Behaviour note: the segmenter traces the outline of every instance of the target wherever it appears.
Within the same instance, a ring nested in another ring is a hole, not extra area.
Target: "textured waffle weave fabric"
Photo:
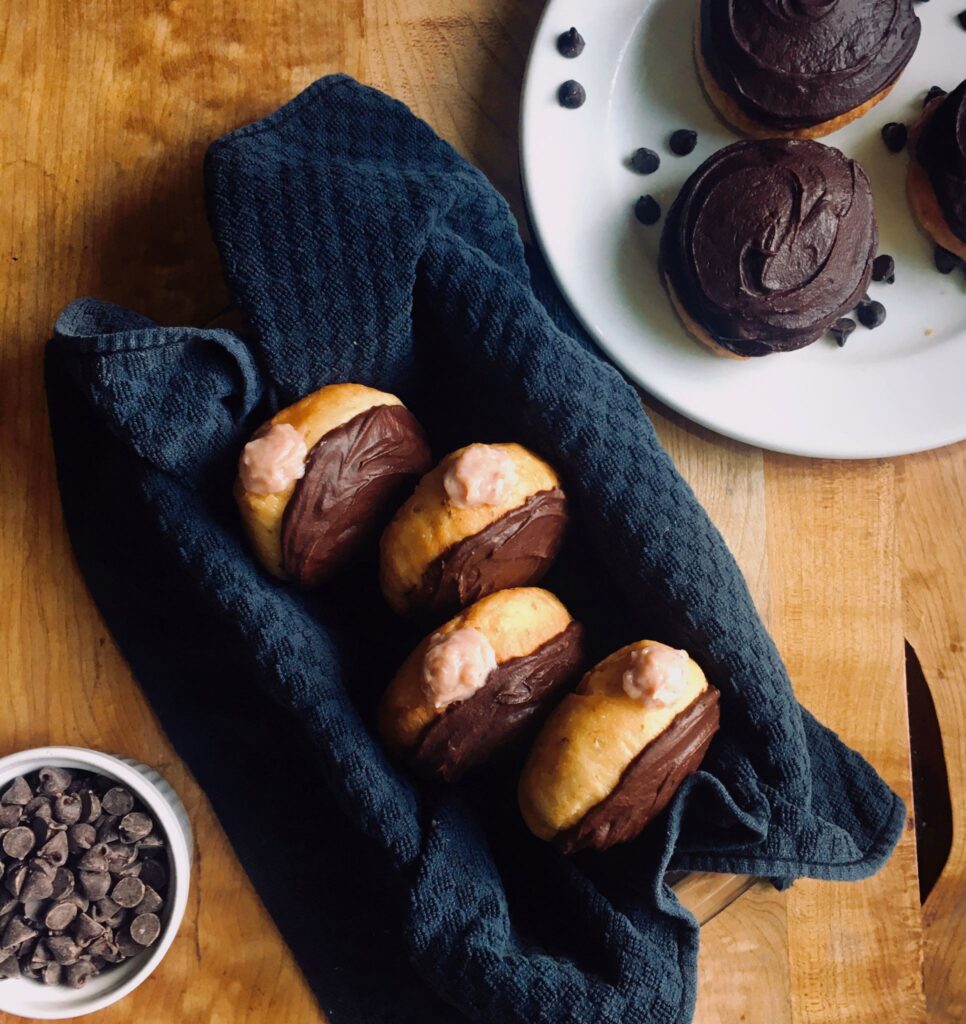
[[[233,299],[248,319],[251,333],[159,326],[139,314],[85,298],[62,312],[47,352],[47,385],[63,505],[78,560],[103,615],[177,748],[207,791],[245,866],[333,1021],[682,1024],[693,1016],[698,928],[661,880],[667,868],[753,873],[785,883],[800,876],[845,880],[866,876],[884,864],[902,829],[905,808],[866,762],[801,708],[729,551],[656,439],[634,390],[594,349],[529,268],[511,211],[485,178],[399,103],[340,75],[321,80],[273,115],[217,140],[206,155],[208,212]],[[701,771],[686,782],[669,809],[639,840],[608,852],[565,858],[527,833],[514,804],[520,750],[453,790],[423,786],[388,761],[372,732],[373,707],[392,670],[419,637],[380,601],[371,555],[320,595],[303,595],[261,572],[245,547],[230,494],[236,459],[250,432],[273,411],[327,382],[358,381],[399,394],[425,424],[438,455],[470,440],[517,439],[558,466],[574,508],[576,527],[548,583],[588,627],[595,657],[647,635],[687,648],[721,691],[722,726]]]

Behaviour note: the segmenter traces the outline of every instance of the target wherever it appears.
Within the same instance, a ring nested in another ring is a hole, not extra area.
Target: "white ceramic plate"
[[[869,293],[887,306],[887,322],[872,332],[859,326],[843,350],[827,337],[800,351],[739,362],[714,356],[689,337],[674,315],[655,269],[661,224],[646,228],[633,218],[633,203],[642,192],[655,195],[665,212],[685,179],[710,153],[738,138],[710,110],[695,75],[691,46],[696,4],[689,0],[550,0],[535,35],[525,82],[521,123],[521,152],[526,196],[537,237],[565,297],[599,345],[628,375],[669,407],[722,434],[773,450],[816,457],[871,458],[921,451],[966,438],[966,279],[961,269],[946,277],[934,270],[931,244],[917,228],[905,200],[906,154],[889,154],[879,132],[888,121],[913,123],[929,85],[953,88],[966,72],[966,34],[954,19],[964,0],[935,0],[915,5],[923,27],[919,48],[890,96],[864,117],[823,140],[859,160],[872,180],[880,231],[880,251],[896,257],[896,284],[871,284]],[[627,156],[642,145],[661,153],[661,168],[650,176],[639,176],[626,167]],[[689,157],[673,157],[665,143],[670,132],[683,126],[699,131],[698,147]],[[556,96],[559,85],[571,77],[586,86],[587,102],[577,110],[560,108]],[[556,52],[556,38],[572,24],[587,39],[582,56],[567,60]]]

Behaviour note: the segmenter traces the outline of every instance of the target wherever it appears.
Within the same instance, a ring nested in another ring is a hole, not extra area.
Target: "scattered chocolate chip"
[[[558,94],[558,99],[561,106],[570,109],[576,109],[582,106],[586,100],[586,93],[584,87],[578,82],[574,80],[568,80],[559,87]]]
[[[55,821],[69,825],[76,823],[80,820],[82,808],[82,801],[80,796],[75,793],[57,795],[53,807],[53,817]]]
[[[8,865],[5,874],[3,882],[9,894],[14,897],[19,899],[20,892],[27,875],[27,866],[23,862],[15,865]]]
[[[167,883],[167,871],[165,866],[161,861],[153,859],[145,859],[143,863],[140,879],[145,885],[149,885],[158,891],[163,890]]]
[[[57,962],[48,962],[43,967],[40,979],[45,985],[54,985],[60,983],[63,969]]]
[[[561,34],[557,40],[557,48],[559,53],[564,57],[570,59],[578,57],[583,51],[585,47],[585,41],[575,27],[571,27],[569,30]]]
[[[66,974],[66,982],[69,987],[76,989],[82,988],[91,977],[96,973],[96,969],[91,962],[85,960],[81,960],[67,967]]]
[[[923,103],[924,107],[937,97],[946,95],[946,90],[937,85],[935,85],[930,87],[925,96]]]
[[[22,811],[20,805],[11,804],[7,805],[0,805],[0,828],[7,829],[14,827],[19,823]]]
[[[71,772],[63,768],[55,767],[43,767],[38,770],[38,780],[37,791],[41,794],[56,796],[65,792],[71,784],[73,778]]]
[[[47,912],[44,918],[44,924],[51,931],[61,931],[67,928],[78,914],[78,908],[74,903],[65,901],[53,904]]]
[[[829,330],[839,347],[844,347],[848,338],[855,329],[856,325],[854,321],[850,318],[840,318],[831,325]]]
[[[636,219],[641,223],[649,226],[655,224],[660,219],[661,213],[661,208],[657,201],[650,195],[641,196],[635,203],[634,212]]]
[[[957,19],[961,27],[966,31],[966,9],[957,15]]]
[[[27,922],[23,916],[14,916],[8,922],[0,939],[0,946],[4,949],[11,949],[37,936],[40,932]]]
[[[671,133],[669,140],[669,146],[673,154],[679,156],[685,156],[690,154],[695,149],[697,142],[697,132],[689,129],[678,129]]]
[[[860,302],[857,308],[857,315],[859,322],[868,329],[873,329],[881,325],[886,320],[886,309],[882,303],[874,300]]]
[[[78,945],[84,949],[104,932],[103,925],[95,921],[88,914],[78,914],[71,926],[71,934]]]
[[[61,965],[68,965],[76,962],[81,953],[81,949],[69,935],[52,935],[47,938],[47,945],[54,959]]]
[[[934,262],[937,270],[942,274],[948,274],[952,272],[960,262],[959,258],[955,254],[940,246],[936,246],[934,252]]]
[[[24,826],[17,826],[4,834],[1,843],[3,851],[11,858],[22,860],[34,848],[35,838],[31,828]]]
[[[3,980],[20,977],[21,973],[20,966],[15,956],[11,955],[4,956],[4,954],[0,952],[0,980]]]
[[[119,823],[119,834],[123,843],[134,843],[144,838],[153,830],[154,824],[152,819],[147,814],[140,812],[131,812],[124,816]]]
[[[88,899],[96,901],[107,894],[111,886],[112,878],[107,871],[95,871],[79,870],[77,880],[81,890]]]
[[[872,281],[892,284],[895,280],[895,262],[892,256],[887,254],[880,254],[874,260],[872,266]]]
[[[66,862],[68,857],[68,841],[66,833],[62,831],[54,833],[38,851],[37,856],[55,867],[63,866]]]
[[[69,827],[67,832],[68,848],[71,853],[77,854],[90,849],[95,844],[97,832],[94,826],[86,822],[80,822]]]
[[[88,898],[78,891],[74,890],[64,898],[68,901],[74,903],[78,908],[80,912],[88,912],[91,902]]]
[[[153,832],[139,842],[139,851],[149,855],[156,852],[164,847],[164,840],[156,833]]]
[[[128,876],[120,879],[110,894],[111,898],[120,906],[129,909],[138,905],[144,897],[146,890],[145,884],[137,877]]]
[[[163,907],[164,902],[160,895],[149,885],[145,885],[145,891],[141,901],[134,909],[135,914],[148,913],[156,913]]]
[[[97,841],[101,843],[109,843],[118,841],[120,837],[118,827],[119,817],[114,815],[102,815],[97,825]]]
[[[134,806],[134,797],[127,789],[117,786],[108,790],[101,799],[102,808],[108,815],[122,816],[132,811]]]
[[[100,936],[95,939],[88,948],[88,953],[93,957],[102,957],[108,961],[112,955],[116,955],[117,951],[113,941],[113,932],[108,928],[104,928]]]
[[[59,867],[55,873],[52,882],[52,891],[51,898],[57,900],[62,900],[67,898],[73,893],[74,887],[74,876],[72,871],[65,867]]]
[[[908,134],[906,126],[904,124],[896,122],[890,122],[883,126],[881,130],[881,135],[886,146],[890,152],[895,153],[901,152],[905,148]]]
[[[44,900],[50,898],[53,892],[53,878],[41,870],[31,870],[23,884],[20,894],[20,899],[24,902],[36,900]]]
[[[19,775],[4,792],[0,796],[0,803],[5,804],[11,804],[23,806],[29,803],[33,797],[33,793],[26,779]]]
[[[158,916],[152,913],[139,914],[132,920],[129,930],[132,939],[141,946],[149,946],[155,941],[160,933],[160,922]]]
[[[108,867],[108,855],[111,847],[105,842],[101,841],[84,851],[77,860],[78,867],[87,871],[106,872]]]
[[[52,801],[50,797],[44,796],[38,796],[31,800],[23,809],[25,815],[35,820],[40,819],[48,821],[52,821]]]
[[[660,164],[660,156],[654,151],[645,147],[639,147],[631,156],[629,161],[631,169],[637,173],[646,175],[655,172],[658,168]]]

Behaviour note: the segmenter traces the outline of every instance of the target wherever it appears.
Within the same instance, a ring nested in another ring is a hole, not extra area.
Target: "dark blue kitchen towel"
[[[510,209],[485,178],[399,103],[344,76],[322,79],[273,115],[213,143],[205,167],[209,214],[233,300],[248,318],[250,333],[159,326],[135,313],[85,298],[62,312],[46,357],[49,401],[63,503],[77,557],[104,616],[175,744],[203,785],[259,891],[333,1021],[683,1024],[693,1013],[698,928],[662,880],[667,867],[757,874],[785,882],[799,876],[844,880],[864,877],[883,865],[901,833],[905,808],[865,761],[802,709],[727,547],[660,445],[632,387],[590,345],[559,305],[540,303]],[[303,595],[261,572],[246,549],[229,493],[235,464],[246,437],[269,413],[327,382],[358,381],[398,393],[423,421],[439,454],[470,440],[515,439],[535,448],[561,469],[577,525],[548,583],[589,627],[595,656],[648,634],[688,648],[721,692],[722,727],[700,772],[687,781],[667,812],[639,840],[608,852],[565,858],[527,833],[515,808],[514,783],[521,751],[451,790],[419,785],[386,758],[372,731],[374,703],[396,665],[417,638],[379,599],[371,554],[319,595]]]

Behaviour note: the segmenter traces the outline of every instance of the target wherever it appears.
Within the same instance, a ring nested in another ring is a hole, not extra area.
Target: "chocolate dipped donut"
[[[910,134],[909,150],[911,157],[907,178],[907,190],[911,206],[919,223],[937,244],[966,261],[966,79],[951,92],[935,98],[927,104],[919,121]]]
[[[868,287],[878,236],[870,184],[862,168],[836,149],[817,142],[798,140],[739,141],[712,154],[686,181],[667,214],[660,245],[661,270],[673,305],[690,333],[718,354],[741,358],[799,349],[817,340],[837,318],[854,309]]]
[[[695,39],[695,62],[709,100],[723,118],[739,130],[756,137],[818,138],[842,127],[870,109],[887,95],[917,48],[921,27],[910,0],[700,0]]]
[[[583,631],[551,593],[534,587],[503,590],[479,600],[425,639],[405,661],[384,695],[379,712],[379,731],[391,752],[408,760],[420,774],[452,782],[522,731],[555,692],[578,676],[583,656]]]
[[[282,409],[258,430],[241,454],[234,492],[245,529],[259,559],[272,574],[307,588],[317,586],[346,562],[366,539],[381,526],[394,499],[432,464],[429,448],[420,424],[396,397],[358,384],[331,384]]]
[[[392,520],[382,536],[380,572],[382,590],[391,607],[402,613],[425,611],[447,615],[495,591],[536,582],[543,576],[558,552],[567,522],[567,506],[557,475],[547,463],[519,444],[474,444],[450,454],[420,481],[415,491]]]
[[[566,854],[582,848],[602,849],[634,838],[666,806],[684,779],[698,768],[719,725],[718,691],[709,684],[699,666],[684,652],[647,639],[620,649],[591,670],[553,712],[536,739],[523,771],[518,788],[519,805],[527,825],[537,837],[557,843]]]

